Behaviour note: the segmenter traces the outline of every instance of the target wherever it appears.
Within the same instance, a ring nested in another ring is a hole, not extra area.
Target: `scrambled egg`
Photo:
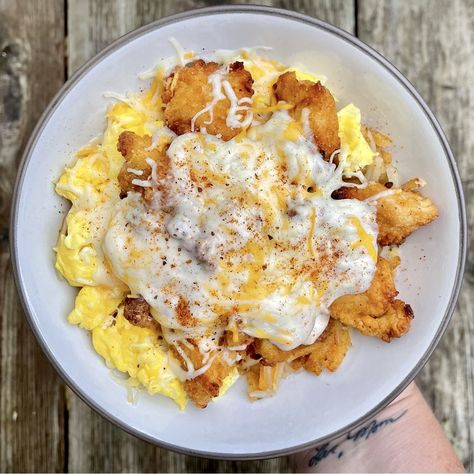
[[[233,369],[224,380],[220,389],[218,398],[222,397],[238,379],[240,375],[238,370],[235,366]]]
[[[66,278],[70,285],[74,286],[91,285],[95,284],[93,278],[97,269],[97,260],[95,250],[90,246],[88,236],[88,230],[89,222],[79,213],[70,212],[66,219],[68,230],[68,235],[61,233],[59,239],[56,249],[57,254],[56,265],[57,270]]]
[[[125,318],[122,311],[119,311],[114,324],[98,326],[92,332],[92,339],[94,348],[106,361],[109,366],[129,374],[132,379],[131,383],[133,387],[135,381],[147,388],[150,394],[160,393],[173,399],[182,410],[186,406],[187,398],[181,382],[174,374],[168,362],[168,356],[165,349],[156,344],[156,336],[153,330],[132,325]]]
[[[339,133],[339,137],[341,141],[341,152],[346,155],[346,163],[345,172],[355,172],[369,165],[373,162],[375,154],[372,150],[362,134],[361,127],[361,112],[355,105],[349,104],[338,112]]]
[[[100,255],[100,250],[95,243],[99,238],[101,233],[100,218],[113,203],[114,199],[118,199],[119,189],[116,178],[124,160],[117,152],[118,156],[109,151],[105,145],[95,145],[86,147],[79,151],[76,163],[70,168],[66,168],[56,185],[56,192],[72,202],[72,206],[66,218],[67,232],[61,232],[56,248],[57,255],[56,268],[68,281],[72,286],[97,285],[96,277],[97,273],[104,270],[105,263]]]
[[[111,322],[113,315],[118,308],[124,296],[124,292],[120,289],[117,289],[100,286],[93,287],[89,286],[84,286],[79,292],[75,301],[75,306],[68,317],[68,321],[72,324],[76,324],[83,328],[91,331],[98,327],[103,326],[107,322]]]
[[[151,394],[160,393],[173,399],[182,410],[185,406],[187,399],[181,382],[172,373],[165,350],[154,343],[152,330],[131,325],[123,316],[123,311],[119,306],[125,294],[122,286],[112,287],[103,286],[100,277],[101,270],[107,272],[106,265],[99,249],[94,244],[94,234],[100,233],[100,229],[92,225],[97,219],[97,214],[107,202],[118,198],[117,176],[123,163],[123,157],[117,150],[118,136],[125,130],[132,130],[142,135],[152,133],[152,129],[164,124],[145,112],[153,100],[153,90],[134,104],[120,102],[111,107],[108,113],[108,122],[102,144],[88,146],[79,151],[76,163],[65,171],[56,184],[56,192],[72,202],[72,207],[66,218],[67,232],[61,232],[56,248],[56,267],[71,285],[82,287],[76,298],[75,306],[68,318],[69,322],[91,331],[94,348],[105,360],[109,367],[128,373],[130,386],[143,385]]]
[[[109,109],[107,116],[107,126],[101,144],[88,145],[77,153],[77,162],[71,167],[66,169],[55,185],[57,193],[71,201],[72,207],[66,218],[67,228],[61,232],[56,248],[56,268],[72,286],[82,287],[77,296],[74,308],[68,317],[68,321],[90,331],[94,348],[105,360],[107,365],[128,374],[130,386],[143,385],[150,394],[160,393],[173,399],[182,410],[186,406],[187,399],[182,382],[173,374],[165,349],[158,344],[152,330],[132,325],[125,318],[120,304],[125,294],[124,288],[112,278],[108,281],[116,284],[107,287],[100,275],[109,272],[100,250],[94,241],[101,229],[92,228],[97,216],[97,210],[118,198],[117,176],[123,163],[123,157],[117,150],[118,135],[127,129],[141,136],[150,135],[164,124],[154,112],[160,108],[160,85],[164,74],[159,71],[148,92],[140,98],[123,98]],[[356,171],[372,162],[374,154],[362,135],[360,111],[351,104],[338,113],[341,147],[347,152],[347,170]],[[258,82],[273,69],[276,78],[286,69],[275,62],[267,61],[256,64],[245,61],[254,78],[257,86],[254,101],[257,105],[270,106],[271,82]],[[219,396],[223,395],[240,375],[236,368],[224,381]],[[296,73],[298,78],[317,82],[319,78],[291,67]]]

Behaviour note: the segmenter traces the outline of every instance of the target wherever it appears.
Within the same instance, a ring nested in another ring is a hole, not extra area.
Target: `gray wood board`
[[[63,2],[47,0],[17,3],[0,0],[0,159],[0,312],[1,316],[0,335],[0,471],[59,471],[64,469],[65,449],[64,385],[49,364],[35,340],[22,313],[13,281],[8,244],[8,223],[12,189],[20,154],[37,119],[52,97],[64,82],[64,17]]]

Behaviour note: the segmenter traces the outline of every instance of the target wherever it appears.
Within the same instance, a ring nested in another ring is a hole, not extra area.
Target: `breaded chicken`
[[[413,313],[410,306],[402,301],[394,299],[398,293],[395,289],[394,280],[394,271],[400,260],[396,258],[388,260],[379,257],[377,264],[377,269],[371,285],[365,293],[343,296],[334,301],[330,307],[331,317],[358,330],[365,335],[377,336],[386,342],[401,336],[407,332],[413,318]]]
[[[379,228],[378,243],[383,246],[402,244],[408,236],[418,228],[431,222],[438,217],[438,210],[435,204],[428,198],[417,192],[420,186],[420,180],[411,180],[400,188],[387,189],[384,185],[377,183],[371,183],[366,188],[360,189],[352,187],[342,187],[332,195],[337,199],[348,199],[352,198],[363,200],[384,192],[377,200],[377,223]]]
[[[261,356],[263,365],[274,365],[281,362],[291,362],[294,360],[309,354],[312,352],[314,344],[310,345],[301,345],[292,350],[286,351],[280,349],[276,346],[266,339],[255,339],[254,346],[256,355]]]
[[[161,333],[161,328],[158,322],[152,317],[149,304],[141,297],[137,298],[126,297],[124,300],[124,316],[132,325],[156,330],[159,333]]]
[[[213,357],[211,365],[204,373],[194,378],[184,381],[184,387],[187,394],[196,406],[200,408],[205,408],[211,399],[218,396],[220,389],[225,378],[229,374],[233,367],[225,362],[220,351],[210,355],[209,361]],[[199,369],[205,365],[202,354],[194,344],[189,344],[180,346],[192,363],[195,370]],[[172,347],[175,357],[180,361],[182,368],[186,370],[186,363],[176,349]]]
[[[192,401],[200,408],[205,408],[211,399],[218,396],[224,380],[229,374],[232,367],[225,362],[220,354],[218,354],[212,363],[210,367],[205,373],[184,382],[184,387],[186,392]]]
[[[309,125],[314,135],[315,141],[320,151],[327,160],[332,153],[340,147],[340,140],[338,134],[338,121],[335,101],[328,89],[323,86],[320,82],[316,83],[309,81],[299,81],[294,72],[284,72],[273,86],[277,98],[295,106],[289,113],[296,119],[300,120],[303,109],[307,108],[309,111]]]
[[[282,351],[267,340],[255,339],[255,347],[256,355],[261,356],[259,362],[251,366],[247,372],[248,392],[251,399],[267,396],[276,390],[280,379],[284,372],[285,363],[290,363],[294,371],[303,367],[319,376],[323,369],[335,371],[341,363],[351,344],[350,334],[348,328],[338,321],[331,318],[323,334],[312,345],[302,345],[290,351]]]
[[[365,293],[344,295],[334,301],[330,308],[331,316],[336,319],[343,320],[338,316],[342,313],[352,313],[355,319],[360,315],[364,315],[377,318],[386,313],[391,303],[398,294],[398,292],[395,287],[394,272],[400,261],[399,257],[395,257],[389,260],[379,257],[377,263],[376,271],[369,289]]]
[[[273,366],[283,362],[291,363],[293,370],[303,367],[319,375],[324,368],[333,371],[339,366],[351,344],[350,334],[346,326],[330,317],[328,325],[323,333],[313,344],[307,345],[301,345],[294,349],[289,351],[283,351],[265,339],[256,339],[254,345],[256,355],[261,356],[260,364],[266,366],[268,365]]]
[[[333,372],[336,370],[342,362],[351,344],[351,338],[349,330],[345,325],[338,321],[330,318],[328,326],[323,333],[312,346],[312,352],[305,358],[304,365],[305,369],[319,376],[324,369]]]
[[[151,199],[153,192],[150,187],[145,187],[133,184],[134,180],[145,181],[149,178],[152,172],[152,168],[146,160],[150,157],[156,164],[158,187],[160,186],[160,181],[164,179],[169,170],[170,163],[164,149],[158,147],[151,150],[147,150],[152,144],[152,138],[148,136],[141,137],[133,132],[125,131],[119,136],[117,148],[125,159],[125,161],[118,175],[118,179],[121,190],[121,195],[124,196],[130,191],[140,192],[144,195],[145,199]]]
[[[222,139],[226,141],[230,140],[242,130],[238,127],[232,128],[227,122],[228,115],[231,103],[223,87],[218,92],[223,97],[214,104],[210,111],[199,113],[213,102],[213,86],[210,80],[212,75],[218,73],[220,66],[214,62],[205,62],[200,59],[180,68],[166,80],[164,90],[162,94],[162,100],[166,105],[164,113],[167,126],[179,135],[192,131],[199,131],[203,126],[211,135],[221,135]],[[229,66],[228,72],[224,73],[217,84],[223,86],[225,81],[229,83],[235,95],[239,101],[244,98],[251,98],[253,94],[252,86],[253,82],[251,74],[244,69],[243,63],[235,62]],[[243,110],[239,112],[243,120],[246,116],[247,111]]]
[[[334,313],[334,316],[338,318],[342,322],[358,330],[361,334],[369,336],[375,336],[389,343],[392,339],[402,337],[409,329],[414,315],[411,306],[400,300],[395,299],[390,305],[386,313],[377,318],[362,314],[355,316],[350,313]]]

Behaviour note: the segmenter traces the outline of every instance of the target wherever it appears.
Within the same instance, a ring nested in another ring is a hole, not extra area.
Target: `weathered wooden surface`
[[[288,458],[254,462],[228,462],[199,459],[161,450],[122,432],[93,412],[63,385],[42,355],[22,316],[13,286],[8,249],[8,211],[12,183],[18,162],[18,156],[35,121],[63,80],[86,60],[119,36],[154,19],[180,11],[215,4],[209,0],[41,0],[0,0],[0,114],[0,383],[0,471],[163,471],[224,471],[287,472],[292,469]],[[470,177],[474,162],[473,137],[468,134],[474,127],[474,3],[470,0],[399,0],[267,0],[259,3],[297,10],[328,21],[354,33],[384,54],[409,77],[438,116],[449,138],[463,175],[469,216],[474,218],[474,186]],[[466,279],[456,315],[441,345],[417,380],[469,470],[474,470],[473,449],[473,353],[474,323],[471,319],[474,281],[474,260],[470,252]]]
[[[17,3],[1,0],[0,5],[0,278],[0,312],[1,318],[0,341],[0,471],[55,471],[64,469],[65,451],[64,422],[64,385],[49,364],[35,340],[23,316],[14,286],[8,247],[8,219],[12,188],[19,155],[37,119],[55,93],[64,81],[64,16],[63,1],[47,0]]]

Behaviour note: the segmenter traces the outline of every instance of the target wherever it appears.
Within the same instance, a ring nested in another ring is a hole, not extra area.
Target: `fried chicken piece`
[[[361,334],[369,336],[375,336],[386,342],[390,342],[393,338],[398,338],[407,333],[410,328],[411,322],[414,316],[411,306],[401,300],[395,299],[390,305],[386,313],[379,317],[373,317],[368,315],[360,314],[356,316],[349,313],[334,313],[334,317],[338,318],[342,322],[358,330]]]
[[[292,370],[296,372],[304,368],[306,361],[307,360],[309,356],[307,355],[302,357],[301,357],[292,361],[290,364]]]
[[[365,293],[343,296],[334,301],[330,307],[331,317],[358,330],[365,335],[377,336],[386,342],[401,336],[407,332],[414,316],[411,307],[400,300],[395,299],[398,293],[395,288],[393,273],[400,260],[396,258],[388,260],[379,257],[377,264],[377,269],[371,285]]]
[[[411,180],[400,188],[393,188],[389,190],[383,185],[379,183],[370,183],[366,188],[360,189],[352,187],[343,187],[333,193],[333,197],[337,199],[356,199],[363,200],[383,192],[388,192],[377,200],[377,223],[379,228],[378,243],[383,246],[402,244],[408,236],[418,228],[431,222],[438,217],[438,210],[435,204],[428,198],[422,195],[417,191],[422,184],[421,180]]]
[[[208,369],[202,374],[194,378],[184,381],[184,389],[189,397],[198,408],[205,408],[211,399],[218,396],[223,382],[227,375],[229,374],[233,367],[225,362],[220,352],[210,355],[210,358],[214,357],[213,361]],[[204,366],[203,356],[196,345],[190,344],[180,346],[192,363],[195,370],[197,370]],[[186,369],[186,363],[176,349],[172,346],[173,353],[180,362],[183,369]]]
[[[205,373],[184,382],[184,387],[187,394],[194,403],[200,408],[205,408],[211,399],[216,397],[219,395],[220,389],[224,380],[230,372],[231,368],[222,358],[220,355],[217,355],[210,367]]]
[[[417,192],[425,183],[419,178],[413,178],[400,186],[403,191],[410,192]]]
[[[124,300],[124,317],[132,324],[136,326],[155,330],[159,333],[161,333],[161,329],[159,323],[155,320],[151,314],[149,305],[142,297],[136,298],[126,297]]]
[[[199,131],[203,126],[211,135],[221,135],[223,140],[228,141],[238,134],[242,130],[238,128],[232,128],[226,122],[231,103],[226,94],[224,98],[218,101],[214,106],[211,113],[207,112],[199,114],[209,104],[213,101],[213,87],[209,80],[211,75],[217,72],[221,66],[214,62],[205,62],[201,59],[190,63],[179,69],[165,81],[165,87],[161,97],[166,106],[164,113],[167,126],[179,135],[192,131],[192,122],[195,117],[194,131]],[[253,94],[252,86],[253,82],[251,74],[245,70],[242,62],[235,62],[229,66],[229,71],[222,76],[222,83],[228,81],[237,99],[251,98]],[[245,118],[247,111],[238,112]]]
[[[285,362],[291,363],[292,368],[296,370],[302,366],[318,375],[324,367],[333,372],[339,366],[351,344],[351,340],[348,328],[338,321],[330,318],[328,325],[323,333],[313,344],[307,345],[301,345],[294,349],[289,351],[283,351],[265,339],[257,339],[254,344],[256,354],[261,356],[260,364],[266,366],[274,366],[280,363]]]
[[[254,343],[255,353],[261,356],[263,365],[275,365],[281,362],[291,362],[296,359],[300,358],[311,353],[313,349],[314,343],[310,345],[301,345],[291,350],[287,351],[282,350],[266,339],[256,339]]]
[[[305,360],[304,365],[305,369],[319,376],[324,369],[333,372],[336,370],[342,362],[351,344],[351,338],[349,330],[345,325],[338,321],[330,318],[328,326],[322,334],[312,346],[313,350]]]
[[[117,148],[125,159],[125,161],[118,175],[118,179],[121,190],[121,195],[124,196],[131,191],[141,192],[147,200],[151,199],[153,194],[151,187],[145,187],[133,184],[133,180],[145,181],[149,178],[152,172],[152,168],[146,160],[148,158],[152,159],[157,165],[156,167],[158,183],[157,183],[160,188],[160,181],[164,179],[169,170],[170,164],[164,149],[158,147],[149,151],[147,150],[152,144],[152,138],[148,136],[141,137],[133,132],[129,131],[125,131],[120,134],[118,141]],[[133,169],[135,172],[128,171]]]
[[[360,315],[364,315],[377,318],[385,314],[391,303],[398,294],[398,292],[395,287],[394,272],[400,261],[399,257],[395,257],[389,260],[379,257],[377,263],[376,271],[371,284],[369,288],[366,292],[358,294],[351,294],[340,297],[333,302],[330,308],[331,316],[342,321],[339,315],[343,313],[352,314],[355,319]]]
[[[334,151],[340,147],[340,142],[338,132],[338,121],[335,101],[328,89],[323,86],[320,82],[316,83],[309,81],[299,81],[294,72],[284,72],[273,86],[277,98],[295,106],[290,112],[293,117],[299,121],[303,108],[309,108],[309,123],[310,127],[313,132],[316,144],[327,160]]]

